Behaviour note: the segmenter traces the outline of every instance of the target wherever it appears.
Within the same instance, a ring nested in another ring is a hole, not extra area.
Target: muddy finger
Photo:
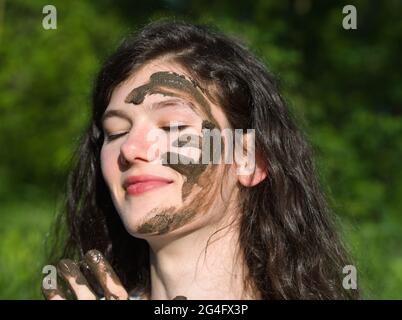
[[[106,300],[127,300],[129,295],[121,283],[118,277],[110,265],[103,256],[98,250],[91,250],[86,253],[85,258],[86,263],[88,264],[92,272],[101,286],[104,292]]]

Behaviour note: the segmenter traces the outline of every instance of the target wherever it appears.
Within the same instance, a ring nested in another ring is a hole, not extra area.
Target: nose
[[[147,135],[151,129],[149,124],[145,123],[137,124],[132,127],[125,140],[120,147],[120,159],[121,163],[127,166],[136,162],[150,162],[155,159],[155,155],[150,154],[150,149],[152,142],[147,140]]]

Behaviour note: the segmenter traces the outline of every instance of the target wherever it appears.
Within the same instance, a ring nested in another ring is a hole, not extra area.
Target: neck
[[[172,299],[177,296],[184,296],[190,299],[206,300],[211,299],[244,299],[252,297],[245,290],[244,283],[245,269],[242,256],[239,249],[239,229],[237,224],[233,223],[223,229],[219,226],[199,229],[195,232],[191,232],[172,241],[166,241],[163,246],[150,242],[151,300]]]

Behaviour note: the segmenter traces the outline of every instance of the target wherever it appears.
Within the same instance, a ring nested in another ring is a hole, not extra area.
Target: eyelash
[[[178,126],[164,126],[160,128],[163,130],[168,132],[173,129],[171,128],[176,128],[180,131],[185,129],[189,127],[188,125],[180,125]],[[122,132],[120,133],[108,135],[106,137],[108,141],[112,141],[121,137],[125,135],[128,132]]]
[[[176,128],[180,131],[181,130],[183,130],[189,127],[188,125],[180,125],[176,126],[164,126],[160,128],[165,131],[169,131],[173,129],[171,128]]]
[[[108,135],[106,136],[108,141],[112,141],[126,134],[128,132],[124,132],[115,134]]]

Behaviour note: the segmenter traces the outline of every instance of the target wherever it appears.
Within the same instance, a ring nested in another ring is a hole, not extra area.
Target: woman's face
[[[218,106],[212,103],[181,66],[166,60],[154,60],[145,65],[114,90],[102,121],[105,139],[101,151],[101,165],[104,178],[109,188],[115,206],[128,232],[136,237],[145,238],[160,235],[188,232],[216,223],[223,219],[230,199],[236,184],[236,174],[232,165],[214,164],[200,159],[205,151],[203,129],[217,129],[230,128],[226,118]],[[229,174],[224,175],[225,166],[228,166]],[[225,185],[221,194],[221,184]]]

